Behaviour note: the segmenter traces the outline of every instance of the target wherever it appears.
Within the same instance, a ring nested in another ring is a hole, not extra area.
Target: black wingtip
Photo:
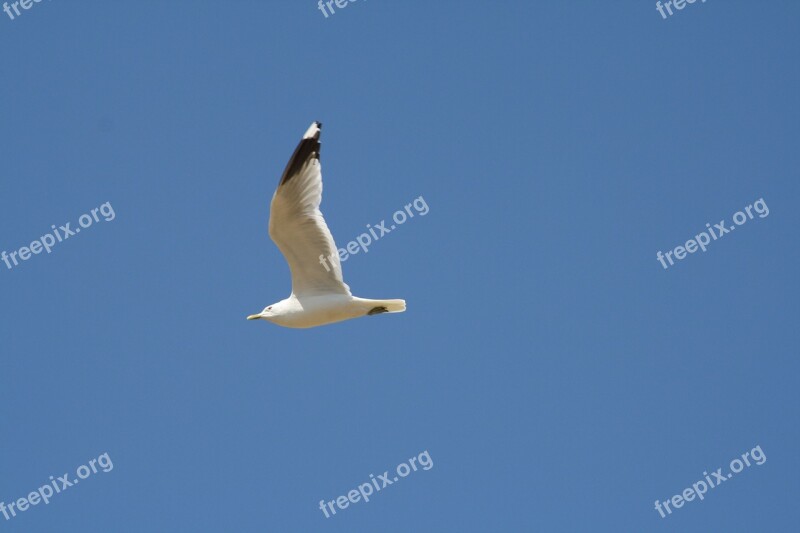
[[[306,163],[312,158],[319,160],[320,154],[320,144],[319,140],[322,123],[315,120],[309,128],[296,148],[285,169],[280,181],[279,186],[284,184],[290,180],[293,176],[300,172]]]
[[[311,138],[319,140],[322,125],[321,122],[315,121],[310,126],[304,135],[302,139],[309,139]]]

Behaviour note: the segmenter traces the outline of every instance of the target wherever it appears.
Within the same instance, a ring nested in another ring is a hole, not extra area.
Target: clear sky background
[[[0,514],[0,531],[432,531],[790,531],[800,519],[798,336],[799,3],[789,0],[696,2],[664,21],[651,1],[475,1],[359,0],[326,19],[313,1],[55,1],[38,2],[13,21],[0,11],[0,250],[13,251],[108,201],[117,214],[10,270],[0,263],[2,346],[0,350],[0,500],[8,504],[107,451],[114,465],[7,521]],[[289,268],[267,235],[268,203],[289,155],[312,120],[322,121],[323,211],[340,247],[421,195],[430,208],[344,263],[345,279],[359,297],[407,299],[407,313],[364,318],[305,331],[244,319],[290,293]],[[665,271],[655,257],[763,197],[770,216],[755,219]],[[326,519],[319,506],[426,450],[435,464]],[[757,445],[768,457],[662,519],[653,502],[666,500]]]

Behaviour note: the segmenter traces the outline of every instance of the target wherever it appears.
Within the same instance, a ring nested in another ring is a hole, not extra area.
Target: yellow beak
[[[249,315],[247,318],[247,320],[253,320],[260,319],[261,317],[261,315],[257,314],[253,314],[255,315]]]

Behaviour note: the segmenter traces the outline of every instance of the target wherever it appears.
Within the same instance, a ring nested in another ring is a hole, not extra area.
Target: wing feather
[[[269,233],[289,264],[292,277],[292,291],[297,296],[337,293],[350,295],[350,289],[344,282],[337,248],[331,233],[319,208],[322,197],[322,181],[320,159],[320,123],[314,122],[298,145],[287,165],[271,203]],[[326,258],[323,265],[320,256]]]

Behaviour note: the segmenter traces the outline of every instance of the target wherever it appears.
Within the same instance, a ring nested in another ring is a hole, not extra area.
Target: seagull
[[[271,202],[269,226],[269,234],[285,258],[291,270],[292,292],[289,297],[265,308],[260,313],[247,316],[248,320],[262,319],[288,328],[309,328],[374,314],[403,312],[407,308],[403,299],[378,300],[366,299],[353,296],[348,285],[344,283],[337,246],[319,208],[322,196],[322,180],[320,160],[320,144],[321,122],[314,122],[307,130],[287,164]]]

